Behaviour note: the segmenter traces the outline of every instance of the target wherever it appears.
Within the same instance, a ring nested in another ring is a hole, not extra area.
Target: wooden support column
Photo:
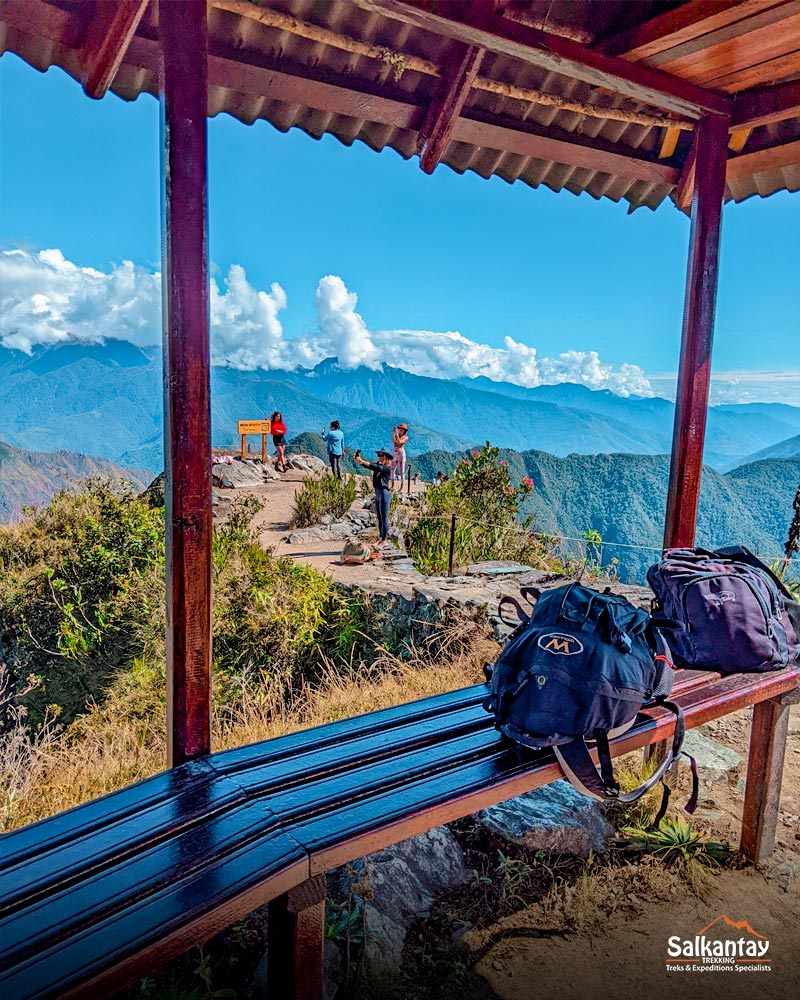
[[[437,90],[419,130],[417,146],[422,170],[429,174],[433,172],[449,145],[458,118],[480,67],[484,52],[481,48],[452,41],[449,48]]]
[[[162,281],[164,345],[165,479],[166,529],[168,761],[171,767],[210,751],[211,579],[211,482],[209,300],[207,230],[207,42],[206,0],[185,0],[181,3],[160,3],[159,16],[161,63],[162,193]]]
[[[693,546],[699,497],[710,378],[711,355],[717,285],[721,218],[725,181],[729,120],[726,116],[709,116],[698,122],[695,138],[694,188],[692,197],[690,242],[676,402],[664,538],[664,547]]]
[[[290,1000],[319,1000],[323,994],[323,957],[326,883],[324,873],[313,877],[269,903],[268,936],[268,973],[269,995]]]
[[[800,701],[800,689],[796,689],[778,698],[756,704],[753,709],[741,838],[741,851],[751,862],[760,863],[773,856],[780,803],[780,796],[789,718],[789,706]]]

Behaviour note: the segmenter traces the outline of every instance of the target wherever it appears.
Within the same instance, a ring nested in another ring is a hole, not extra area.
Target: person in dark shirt
[[[361,457],[360,450],[354,454],[354,462],[372,471],[372,481],[375,494],[375,509],[378,520],[379,536],[379,547],[389,547],[389,512],[391,500],[390,484],[392,456],[391,452],[384,450],[377,451],[378,463],[368,462]]]

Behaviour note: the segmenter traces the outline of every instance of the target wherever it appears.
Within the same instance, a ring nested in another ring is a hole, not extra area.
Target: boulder
[[[743,758],[739,753],[708,737],[696,729],[686,732],[682,749],[696,760],[699,781],[705,790],[717,781],[724,780],[735,785],[740,775],[740,770],[743,764]]]
[[[338,881],[338,891],[344,893],[361,890],[364,896],[366,936],[365,951],[367,960],[377,967],[399,969],[402,964],[402,954],[408,930],[414,921],[429,914],[431,906],[437,894],[468,881],[470,877],[465,865],[462,849],[447,827],[439,827],[381,851],[332,874]]]
[[[289,468],[295,470],[309,473],[324,472],[329,468],[326,462],[316,456],[305,453],[294,453],[286,456],[286,463]]]
[[[533,572],[532,567],[527,566],[514,561],[504,560],[490,560],[469,565],[466,572],[467,576],[488,576],[509,575]]]
[[[212,477],[214,485],[225,488],[237,488],[261,485],[265,482],[265,467],[261,465],[256,466],[248,462],[237,461],[230,464],[216,464],[212,466]]]
[[[292,545],[306,544],[310,542],[322,541],[341,540],[354,534],[354,525],[348,519],[327,524],[323,524],[294,530],[286,536],[286,541]]]
[[[588,858],[590,852],[603,852],[613,831],[606,820],[601,802],[578,793],[567,781],[561,780],[483,810],[475,816],[477,822],[509,841],[529,849]]]

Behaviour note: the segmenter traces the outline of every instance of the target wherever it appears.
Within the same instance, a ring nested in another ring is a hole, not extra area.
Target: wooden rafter
[[[629,61],[647,60],[680,46],[704,37],[715,31],[744,20],[748,17],[783,3],[785,0],[692,0],[677,7],[658,15],[642,24],[619,33],[603,41],[601,47],[607,54],[622,57]]]
[[[697,148],[697,137],[695,133],[688,156],[681,171],[674,198],[676,206],[682,211],[686,213],[690,210],[694,189]]]
[[[354,90],[353,85],[343,86],[286,73],[266,65],[260,56],[212,43],[209,56],[209,84],[260,97],[268,93],[272,99],[289,104],[311,107],[327,113],[362,119],[414,132],[420,131],[427,110],[411,101],[403,101]],[[677,184],[679,173],[676,168],[636,150],[626,153],[618,146],[603,140],[511,119],[480,120],[475,112],[456,119],[450,140],[467,142],[504,152],[552,160],[572,166],[607,172],[632,179],[667,185]],[[138,35],[131,46],[130,55],[137,66],[153,66],[156,44]]]
[[[467,44],[476,45],[552,72],[562,74],[660,108],[695,118],[707,113],[726,115],[730,113],[731,101],[727,96],[691,84],[658,70],[610,56],[561,36],[547,33],[501,16],[485,5],[455,3],[450,0],[375,0],[353,0],[358,6]]]
[[[729,181],[734,181],[757,173],[774,171],[800,164],[800,139],[777,146],[773,146],[745,153],[735,157],[729,158],[727,166],[727,177]]]
[[[148,0],[118,0],[110,2],[95,4],[94,13],[88,23],[84,40],[80,50],[79,59],[82,71],[83,89],[90,98],[100,99],[106,94],[122,62],[148,4]]]
[[[429,174],[433,172],[449,144],[455,126],[480,66],[485,50],[476,47],[454,42],[448,52],[444,71],[419,131],[417,147],[422,170]]]
[[[732,118],[732,129],[752,128],[772,124],[790,118],[800,116],[800,81],[794,81],[789,83],[757,88],[741,92],[735,96]]]

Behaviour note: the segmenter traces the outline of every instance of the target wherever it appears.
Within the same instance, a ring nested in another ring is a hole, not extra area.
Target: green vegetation
[[[343,475],[340,480],[331,473],[326,473],[321,476],[306,479],[296,494],[294,510],[294,525],[299,528],[320,524],[323,516],[327,515],[335,519],[341,518],[355,501],[357,492],[357,481],[354,475]]]
[[[533,516],[519,517],[519,500],[532,492],[534,482],[527,476],[514,485],[507,463],[499,457],[499,450],[487,442],[481,450],[473,450],[470,458],[464,458],[458,463],[451,479],[439,486],[431,486],[425,494],[422,507],[405,532],[406,549],[423,572],[434,573],[447,572],[452,514],[456,516],[454,566],[490,559],[511,559],[536,565],[540,559],[542,546],[533,535]]]
[[[14,701],[23,705],[34,727],[54,717],[68,724],[95,702],[102,702],[110,685],[138,688],[145,703],[162,698],[164,662],[164,534],[162,509],[149,507],[130,492],[95,479],[81,492],[63,491],[21,523],[0,529],[0,614],[7,625],[0,640],[0,652],[9,672]],[[366,656],[364,607],[321,574],[287,559],[275,559],[250,539],[249,523],[254,510],[253,502],[235,505],[227,523],[213,531],[215,701],[218,707],[240,702],[242,685],[258,691],[260,697],[280,698],[331,665],[349,670],[354,661]]]

